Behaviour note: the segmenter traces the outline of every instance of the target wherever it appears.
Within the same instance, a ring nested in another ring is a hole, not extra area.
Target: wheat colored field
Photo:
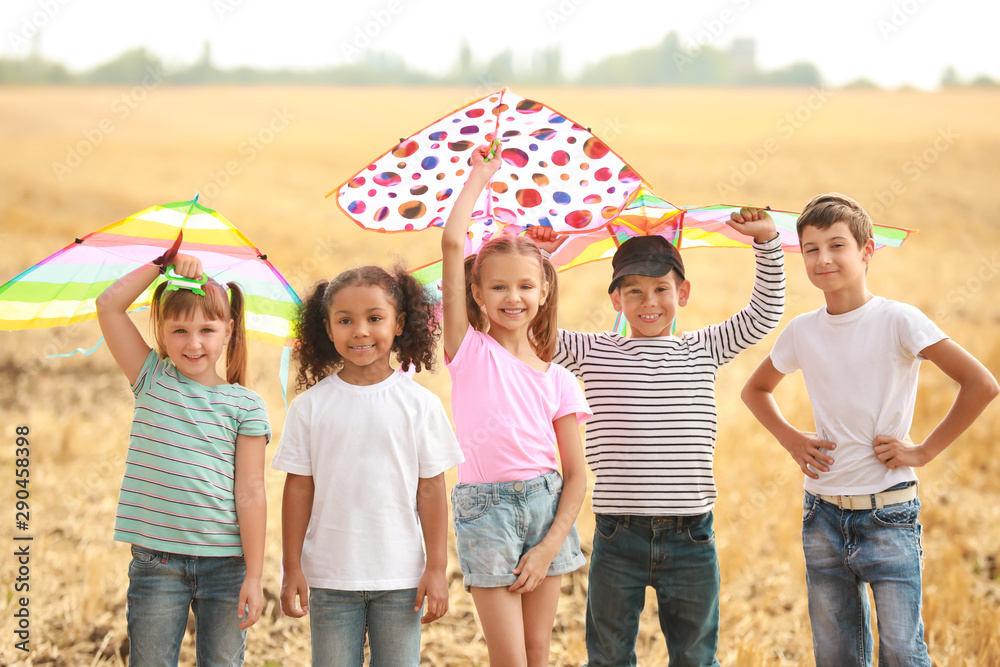
[[[197,192],[263,249],[301,295],[316,280],[361,263],[388,263],[395,254],[414,267],[438,258],[438,231],[385,236],[359,229],[324,195],[395,142],[486,91],[469,89],[141,88],[5,88],[0,91],[0,283],[82,235],[156,203],[190,199]],[[660,195],[678,204],[743,203],[798,210],[816,193],[837,189],[862,201],[880,223],[921,229],[902,248],[879,250],[868,274],[873,293],[915,304],[992,370],[1000,375],[1000,235],[996,181],[1000,173],[1000,93],[984,91],[938,93],[869,91],[525,88],[515,92],[541,100],[594,131],[619,152]],[[1,333],[0,506],[14,507],[15,426],[30,427],[30,653],[15,650],[16,576],[14,511],[8,508],[1,520],[0,664],[126,665],[125,599],[129,548],[110,540],[131,412],[129,387],[104,347],[90,357],[46,359],[46,355],[94,345],[100,334],[95,324],[60,329]],[[775,333],[719,372],[716,531],[722,575],[720,662],[750,667],[812,664],[800,530],[801,473],[788,455],[757,425],[737,397],[744,380],[773,344]],[[996,455],[1000,410],[994,404],[952,448],[919,472],[924,510],[924,620],[932,659],[939,666],[1000,665],[1000,459]],[[247,665],[305,665],[309,657],[309,623],[279,615],[281,474],[269,469],[265,613],[247,637]],[[743,306],[751,289],[753,259],[750,251],[697,249],[685,253],[693,294],[677,325],[686,331],[722,320]],[[450,613],[424,630],[424,665],[486,665],[486,648],[452,551]],[[600,262],[561,275],[560,326],[595,332],[610,327],[613,313],[605,295],[610,266]],[[583,622],[587,583],[585,569],[566,577],[553,636],[552,665],[582,665],[586,660]],[[923,439],[948,410],[957,386],[931,365],[924,364],[912,438]],[[277,438],[284,420],[276,347],[252,344],[252,386],[266,398]],[[821,306],[821,297],[805,279],[799,255],[789,255],[787,317]],[[644,666],[667,663],[651,597],[643,616],[638,653]],[[811,411],[799,376],[780,386],[777,398],[793,424],[811,428]],[[444,370],[416,377],[448,403],[449,383]],[[587,503],[578,521],[588,555],[594,517]],[[194,664],[189,635],[181,663]]]

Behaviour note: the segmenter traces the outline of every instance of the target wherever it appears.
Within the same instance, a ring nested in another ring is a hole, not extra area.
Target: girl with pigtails
[[[297,325],[297,386],[306,390],[291,403],[272,466],[287,473],[282,500],[282,611],[292,617],[310,616],[313,665],[361,665],[366,635],[373,665],[419,666],[421,625],[438,619],[448,610],[447,561],[447,508],[444,472],[462,461],[462,455],[440,399],[389,364],[394,353],[402,371],[432,369],[438,332],[433,306],[416,280],[401,267],[391,274],[376,266],[365,266],[316,284],[304,304]]]
[[[465,461],[458,469],[459,483],[451,490],[458,553],[466,589],[471,591],[485,635],[491,665],[548,665],[549,645],[560,592],[561,575],[576,570],[585,563],[575,522],[586,493],[585,466],[578,425],[592,415],[580,387],[570,372],[551,362],[556,343],[556,272],[531,241],[521,237],[498,235],[488,241],[476,255],[464,258],[465,239],[477,198],[499,167],[500,157],[492,159],[487,145],[473,150],[470,175],[446,223],[443,236],[444,351],[452,382],[452,412]]]
[[[271,434],[265,406],[259,395],[242,386],[247,375],[243,293],[235,282],[225,287],[209,278],[195,291],[204,274],[198,258],[178,254],[170,259],[171,252],[115,281],[96,301],[99,323],[111,353],[133,388],[135,404],[125,471],[116,514],[114,540],[132,543],[127,598],[129,665],[177,665],[190,609],[194,614],[197,665],[213,666],[243,664],[247,628],[257,622],[263,606],[262,577],[266,515],[264,480],[265,446]],[[176,275],[194,280],[163,281],[153,292],[151,323],[157,349],[150,349],[126,311],[171,261]],[[225,350],[226,378],[220,376],[215,366]]]

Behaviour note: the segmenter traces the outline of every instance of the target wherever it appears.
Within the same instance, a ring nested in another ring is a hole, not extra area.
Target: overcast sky
[[[946,66],[954,66],[963,79],[984,73],[1000,81],[1000,3],[990,0],[842,0],[834,3],[803,0],[505,0],[486,2],[475,0],[418,1],[410,0],[171,0],[163,3],[138,0],[2,0],[0,7],[0,56],[25,56],[33,49],[78,71],[106,61],[131,48],[144,47],[172,66],[193,62],[209,40],[215,65],[222,68],[237,66],[314,68],[344,63],[368,49],[399,54],[412,68],[440,74],[454,62],[462,41],[467,42],[478,62],[508,48],[525,61],[532,51],[559,46],[566,74],[572,74],[605,56],[655,44],[673,30],[692,49],[699,43],[725,49],[737,36],[756,39],[758,65],[769,70],[803,60],[817,64],[829,84],[839,85],[864,76],[884,86],[936,87]]]

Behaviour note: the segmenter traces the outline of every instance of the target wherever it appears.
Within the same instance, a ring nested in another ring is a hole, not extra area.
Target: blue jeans
[[[371,658],[370,666],[406,667],[420,665],[421,612],[414,611],[417,588],[385,591],[350,591],[319,588],[309,588],[309,611],[312,647],[312,666],[317,667],[355,667],[363,664],[365,638],[367,634]]]
[[[647,587],[652,586],[657,596],[660,626],[667,644],[671,667],[707,667],[720,665],[715,657],[718,644],[720,576],[713,527],[713,514],[709,513],[693,516],[663,517],[597,514],[589,576],[586,625],[586,642],[590,667],[618,667],[636,664],[635,645]]]
[[[920,499],[872,510],[843,510],[805,491],[803,505],[803,544],[806,566],[809,614],[812,628],[814,654],[817,667],[871,666],[873,646],[868,589],[870,583],[876,605],[879,636],[879,666],[930,666],[921,614],[921,528],[919,520]]]
[[[133,545],[127,596],[127,631],[130,644],[129,663],[131,667],[176,667],[188,620],[189,609],[194,612],[196,656],[198,667],[238,666],[243,664],[246,632],[238,627],[240,621],[237,617],[239,594],[246,571],[244,557],[196,557],[149,550]]]

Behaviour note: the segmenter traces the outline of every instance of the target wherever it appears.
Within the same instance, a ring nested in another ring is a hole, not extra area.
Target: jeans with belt
[[[868,585],[873,590],[879,635],[879,665],[917,667],[930,665],[921,615],[921,568],[922,554],[919,498],[874,509],[853,510],[843,509],[806,491],[803,503],[803,526],[802,535],[806,566],[809,614],[812,628],[814,653],[817,667],[871,666],[874,643],[871,630]],[[913,483],[902,483],[889,490],[894,490]]]

